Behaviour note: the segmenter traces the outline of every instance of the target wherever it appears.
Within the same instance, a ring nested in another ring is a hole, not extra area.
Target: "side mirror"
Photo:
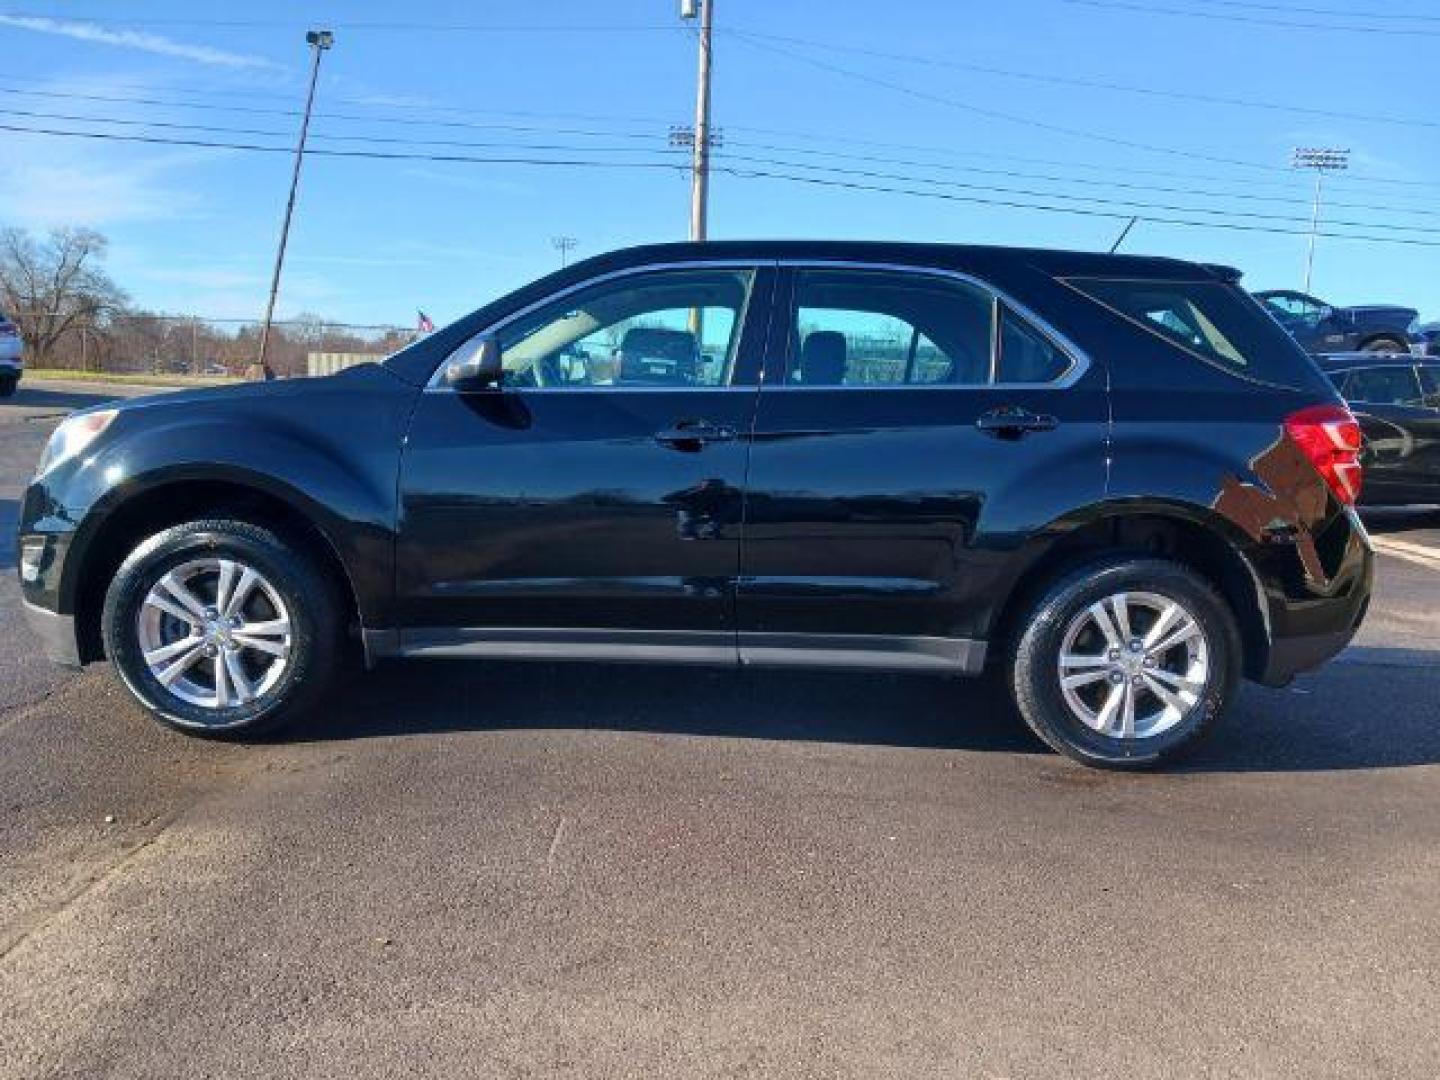
[[[487,334],[469,345],[463,356],[450,360],[446,369],[446,382],[452,387],[471,390],[499,388],[503,378],[502,350],[498,338],[492,334]]]

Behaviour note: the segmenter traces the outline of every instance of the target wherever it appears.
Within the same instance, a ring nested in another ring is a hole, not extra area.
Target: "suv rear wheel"
[[[192,733],[231,739],[266,733],[301,714],[317,700],[339,665],[343,644],[343,622],[334,584],[307,553],[268,529],[238,520],[206,520],[177,525],[147,539],[129,555],[110,584],[101,618],[106,650],[125,686],[164,724]]]
[[[1027,613],[1011,670],[1011,689],[1022,716],[1035,733],[1054,749],[1086,764],[1118,768],[1144,768],[1171,762],[1192,749],[1214,728],[1233,698],[1239,681],[1241,643],[1235,620],[1226,603],[1202,577],[1175,562],[1147,557],[1122,557],[1084,567],[1054,582]]]

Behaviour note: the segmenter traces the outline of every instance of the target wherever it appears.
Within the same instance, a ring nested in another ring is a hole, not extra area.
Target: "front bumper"
[[[70,667],[79,668],[81,664],[73,616],[60,614],[24,600],[23,610],[26,621],[33,633],[40,639],[44,653],[53,662]]]

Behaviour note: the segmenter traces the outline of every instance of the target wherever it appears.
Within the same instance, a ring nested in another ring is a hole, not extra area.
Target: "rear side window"
[[[1349,374],[1343,386],[1342,394],[1350,401],[1373,404],[1420,405],[1422,396],[1414,369],[1408,366],[1395,366],[1352,370]]]
[[[1175,282],[1171,281],[1070,279],[1066,283],[1149,332],[1217,367],[1254,379],[1291,386],[1312,385],[1316,381],[1313,367],[1293,340],[1261,306],[1237,287],[1219,282]]]
[[[868,386],[925,384],[980,385],[989,381],[993,310],[992,296],[975,286],[934,276],[898,272],[847,270],[804,270],[796,273],[794,340],[786,382],[811,386],[863,385]]]
[[[786,385],[810,387],[861,386],[984,386],[999,383],[1050,384],[1062,378],[1073,366],[1072,358],[1040,331],[1013,312],[994,294],[978,284],[937,274],[903,270],[816,268],[796,271]]]
[[[1003,383],[1048,383],[1059,379],[1071,365],[1068,357],[1051,342],[1006,307],[1001,307],[996,381]]]

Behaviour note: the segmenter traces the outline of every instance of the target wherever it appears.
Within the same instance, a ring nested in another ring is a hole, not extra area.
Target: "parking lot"
[[[45,666],[19,623],[12,549],[0,555],[0,1076],[1114,1076],[1118,1075],[1433,1076],[1440,1044],[1440,511],[1371,514],[1381,564],[1375,601],[1363,633],[1339,661],[1281,691],[1248,686],[1220,734],[1182,771],[1140,777],[1090,772],[1051,754],[1026,734],[997,687],[911,677],[532,665],[396,664],[354,679],[332,708],[281,740],[251,747],[206,743],[161,731],[97,667],[78,674]],[[23,483],[57,418],[109,392],[59,384],[25,388],[0,407],[0,529],[12,533]]]

